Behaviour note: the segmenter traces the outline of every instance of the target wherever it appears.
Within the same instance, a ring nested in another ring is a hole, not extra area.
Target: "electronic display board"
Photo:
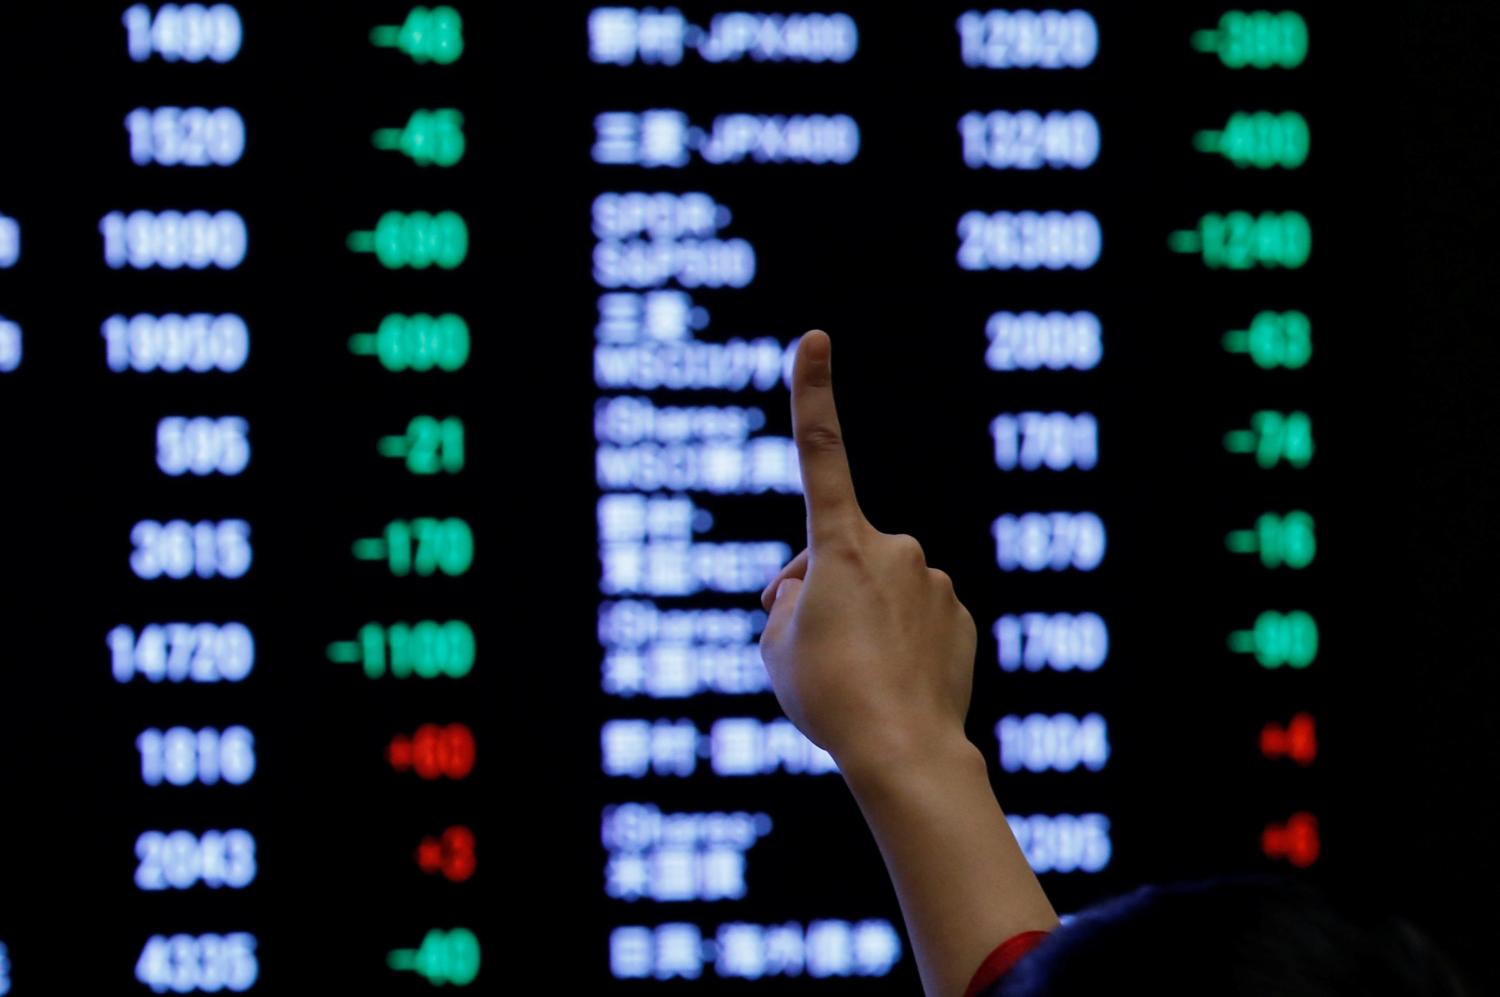
[[[1364,178],[1372,108],[1351,109],[1348,80],[1372,29],[1328,3],[1268,9],[1167,2],[1022,8],[923,5],[761,10],[722,5],[89,4],[21,13],[6,38],[8,151],[0,168],[0,405],[10,443],[5,491],[14,544],[5,583],[14,657],[0,678],[7,744],[0,993],[93,992],[500,992],[515,976],[563,975],[612,993],[912,993],[917,979],[889,883],[832,759],[781,715],[759,656],[760,590],[804,544],[804,508],[785,385],[798,336],[822,327],[838,352],[838,395],[861,506],[879,529],[916,534],[974,616],[981,635],[968,733],[985,754],[1012,831],[1063,913],[1152,879],[1260,868],[1339,880],[1339,842],[1364,834],[1337,789],[1363,748],[1343,735],[1366,639],[1349,593],[1377,583],[1358,495],[1376,478],[1367,431],[1345,394],[1374,364],[1363,325],[1380,306],[1351,296],[1381,273]]]

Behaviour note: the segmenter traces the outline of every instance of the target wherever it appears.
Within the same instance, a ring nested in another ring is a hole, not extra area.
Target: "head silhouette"
[[[1251,875],[1145,887],[1085,909],[1031,952],[989,993],[995,997],[1068,997],[1126,992],[1161,997],[1461,997],[1467,992],[1444,957],[1408,922],[1373,910],[1355,911],[1335,905],[1320,889],[1284,876]]]

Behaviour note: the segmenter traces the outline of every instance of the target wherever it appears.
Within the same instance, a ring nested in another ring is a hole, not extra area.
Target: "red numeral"
[[[451,881],[460,882],[467,880],[473,875],[476,865],[474,833],[464,826],[450,826],[444,830],[440,836],[428,836],[423,838],[415,853],[417,862],[422,871],[429,874],[440,873]]]
[[[472,733],[466,724],[456,723],[447,725],[423,724],[412,735],[398,734],[391,739],[386,752],[387,759],[396,772],[415,771],[420,778],[433,781],[439,778],[462,779],[469,775],[475,763],[476,746]]]
[[[1302,868],[1312,865],[1320,855],[1320,843],[1317,820],[1313,815],[1305,812],[1299,812],[1290,816],[1285,824],[1269,824],[1263,831],[1261,845],[1263,851],[1270,859],[1284,858],[1293,865]]]
[[[1260,732],[1260,750],[1267,759],[1289,758],[1304,766],[1309,765],[1317,758],[1317,747],[1314,719],[1311,714],[1303,712],[1294,715],[1284,727],[1269,721]]]

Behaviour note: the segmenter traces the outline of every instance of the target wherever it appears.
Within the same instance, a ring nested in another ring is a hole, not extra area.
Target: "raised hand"
[[[816,329],[801,338],[792,377],[792,416],[807,508],[807,545],[766,588],[761,599],[771,615],[761,639],[762,654],[781,707],[803,733],[845,765],[863,756],[919,751],[939,739],[961,738],[971,693],[976,634],[972,616],[957,599],[949,576],[927,565],[921,545],[910,535],[880,533],[865,518],[856,499],[832,391],[830,337]]]
[[[955,596],[949,576],[927,566],[920,544],[910,536],[882,534],[867,521],[857,504],[832,393],[829,337],[812,330],[800,342],[793,371],[792,411],[806,500],[808,544],[762,592],[770,617],[761,639],[762,653],[780,706],[806,736],[832,753],[881,850],[898,896],[926,997],[961,997],[988,953],[1020,932],[1054,930],[1058,919],[1018,844],[990,787],[985,759],[965,735],[964,722],[971,696],[976,634],[973,619]]]

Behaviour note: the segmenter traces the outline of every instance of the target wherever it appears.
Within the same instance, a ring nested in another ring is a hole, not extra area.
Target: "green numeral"
[[[352,354],[364,356],[376,356],[383,367],[392,372],[412,371],[423,372],[437,369],[448,373],[461,369],[469,357],[470,335],[467,323],[459,316],[450,312],[435,316],[423,313],[410,315],[392,314],[385,316],[375,333],[355,333],[347,343]]]
[[[407,520],[393,520],[385,526],[382,536],[356,539],[352,546],[352,554],[358,560],[385,561],[393,576],[404,577],[413,573],[424,577],[439,573],[450,577],[466,574],[472,564],[474,553],[474,543],[471,529],[464,520],[455,518],[439,519],[424,516]]]
[[[400,622],[384,625],[372,622],[361,626],[355,640],[337,641],[328,645],[327,656],[335,663],[360,664],[369,679],[380,679],[388,673],[399,680],[413,676],[423,679],[441,677],[462,678],[472,670],[476,655],[476,641],[472,630],[466,622],[458,620],[443,621],[421,620],[411,624]]]
[[[1250,429],[1232,430],[1224,435],[1223,446],[1231,453],[1253,453],[1258,467],[1270,469],[1283,462],[1294,468],[1304,468],[1310,464],[1315,450],[1310,417],[1303,411],[1282,412],[1263,410],[1252,413]]]
[[[1251,113],[1239,112],[1232,114],[1222,130],[1201,130],[1194,135],[1194,147],[1202,152],[1221,155],[1239,168],[1269,169],[1275,167],[1294,169],[1304,164],[1309,152],[1310,134],[1306,120],[1300,114],[1290,111],[1277,114],[1265,110]]]
[[[1284,613],[1272,611],[1263,612],[1257,617],[1251,630],[1233,631],[1228,638],[1228,648],[1237,653],[1252,653],[1263,668],[1272,669],[1287,666],[1298,669],[1305,668],[1313,662],[1318,652],[1319,634],[1316,622],[1310,614],[1301,610]]]
[[[1255,267],[1297,269],[1306,263],[1311,251],[1311,230],[1307,218],[1298,211],[1264,212],[1256,216],[1242,210],[1225,214],[1209,213],[1200,218],[1196,229],[1178,230],[1170,234],[1168,244],[1172,252],[1199,255],[1209,269],[1247,270]]]
[[[1233,553],[1259,553],[1262,564],[1268,568],[1286,567],[1300,570],[1311,564],[1316,554],[1316,541],[1313,517],[1305,511],[1295,510],[1283,515],[1266,513],[1257,518],[1254,529],[1232,531],[1226,535],[1226,548]]]
[[[1299,311],[1261,311],[1254,316],[1248,330],[1233,330],[1224,334],[1222,345],[1226,352],[1249,355],[1255,364],[1263,369],[1285,368],[1300,369],[1310,361],[1312,354],[1311,325],[1307,315]]]
[[[418,63],[434,62],[440,64],[452,64],[462,55],[464,44],[462,34],[462,18],[454,8],[447,6],[430,8],[419,6],[411,9],[402,25],[383,25],[372,28],[369,35],[370,42],[377,47],[394,48],[404,53]]]
[[[433,214],[423,211],[410,212],[388,211],[378,219],[375,229],[351,232],[347,239],[348,249],[358,253],[373,253],[381,265],[389,269],[411,268],[422,269],[435,265],[443,269],[453,269],[462,264],[467,256],[469,236],[466,224],[461,216],[451,210]]]
[[[464,422],[455,416],[441,419],[425,415],[420,415],[411,419],[404,434],[381,437],[377,446],[378,452],[383,456],[404,460],[408,470],[415,474],[457,473],[463,469],[465,461],[464,436]]]
[[[478,975],[480,964],[480,947],[475,935],[466,928],[456,928],[449,931],[434,928],[428,931],[418,949],[397,949],[388,953],[387,964],[392,970],[414,972],[436,986],[448,984],[463,986],[470,984]]]
[[[453,166],[461,160],[466,148],[462,114],[454,109],[414,110],[404,128],[381,128],[372,133],[372,143],[377,149],[402,152],[419,165]]]
[[[1295,11],[1246,11],[1231,10],[1222,15],[1216,28],[1197,31],[1191,35],[1191,45],[1197,51],[1216,54],[1224,66],[1231,69],[1263,69],[1278,68],[1291,69],[1301,65],[1307,55],[1309,44],[1308,28],[1304,18]]]

